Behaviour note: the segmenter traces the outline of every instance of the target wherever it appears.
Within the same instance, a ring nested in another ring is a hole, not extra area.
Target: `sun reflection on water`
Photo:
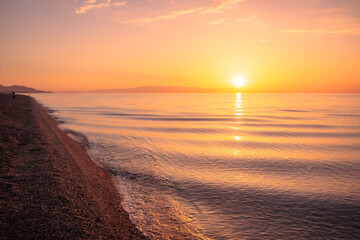
[[[235,112],[234,114],[236,119],[241,119],[243,116],[243,104],[242,95],[241,93],[237,93],[236,95],[235,102],[235,106],[234,108]],[[233,137],[235,141],[239,141],[243,139],[243,137],[238,135],[233,136]],[[234,149],[234,155],[236,155],[240,154],[240,150],[238,149]],[[240,128],[238,127],[233,127],[234,133],[236,130],[237,134],[239,129],[240,131]],[[241,124],[241,121],[238,121],[237,124]]]
[[[242,94],[241,93],[237,93],[236,95],[235,104],[235,114],[236,118],[240,118],[237,116],[239,116],[243,115],[242,111],[243,113],[242,97]]]

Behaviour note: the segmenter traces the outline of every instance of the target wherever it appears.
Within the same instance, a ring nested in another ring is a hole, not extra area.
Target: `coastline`
[[[147,239],[130,220],[128,214],[121,206],[121,197],[113,185],[111,177],[108,173],[93,162],[82,145],[73,140],[64,132],[57,127],[58,123],[32,98],[18,94],[12,101],[7,94],[0,94],[0,156],[1,160],[0,171],[0,185],[1,191],[0,206],[1,210],[0,219],[0,235],[2,239],[134,239]]]

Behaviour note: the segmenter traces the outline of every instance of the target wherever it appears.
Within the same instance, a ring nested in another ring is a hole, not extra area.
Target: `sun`
[[[238,78],[234,78],[232,81],[236,88],[237,87],[242,87],[246,84],[247,80],[244,78],[240,78],[236,77]]]

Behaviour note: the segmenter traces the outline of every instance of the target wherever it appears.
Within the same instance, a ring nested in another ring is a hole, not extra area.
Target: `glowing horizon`
[[[83,91],[87,90],[129,88],[143,86],[170,86],[212,88],[236,88],[231,80],[236,76],[246,76],[246,84],[240,87],[242,92],[360,92],[360,2],[355,0],[344,1],[340,0],[296,0],[292,1],[276,0],[201,0],[197,1],[163,0],[156,1],[142,0],[134,2],[126,0],[51,0],[45,1],[37,0],[17,1],[5,0],[0,2],[0,30],[2,34],[0,41],[0,85],[24,85],[38,89],[53,91]]]

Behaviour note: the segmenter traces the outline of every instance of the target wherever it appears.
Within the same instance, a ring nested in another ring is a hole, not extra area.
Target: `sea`
[[[244,93],[228,94],[120,94],[52,93],[48,94],[32,94],[59,122],[59,126],[73,138],[83,144],[94,161],[113,176],[114,183],[123,199],[123,207],[129,214],[131,219],[142,232],[151,239],[349,239],[360,239],[360,94],[248,94]]]

